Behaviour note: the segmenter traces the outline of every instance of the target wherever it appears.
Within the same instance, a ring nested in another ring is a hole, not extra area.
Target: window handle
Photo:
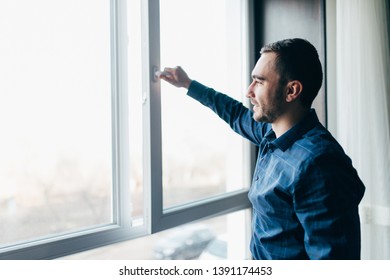
[[[152,81],[154,82],[158,82],[160,74],[163,72],[159,70],[159,67],[155,66],[153,66],[152,69]]]

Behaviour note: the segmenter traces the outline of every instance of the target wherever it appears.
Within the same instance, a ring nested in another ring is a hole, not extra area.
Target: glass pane
[[[0,126],[2,130],[0,150],[0,246],[85,229],[112,222],[112,174],[110,50],[110,0],[53,0],[1,0],[0,5],[0,32],[2,39],[0,46]]]
[[[141,0],[134,0],[127,2],[128,39],[129,37],[127,54],[128,58],[128,74],[129,102],[128,106],[129,114],[129,125],[130,137],[129,141],[130,155],[130,179],[131,203],[133,225],[143,225],[143,210],[144,206],[143,189],[143,139],[142,96],[142,70],[142,64],[141,60],[142,56],[141,41]]]
[[[163,176],[164,208],[186,203],[230,191],[238,190],[244,187],[244,141],[210,110],[191,98],[186,96],[184,89],[177,89],[166,83],[162,82],[162,110]],[[180,65],[186,70],[190,77],[231,96],[236,99],[241,100],[246,86],[243,77],[246,73],[245,64],[246,60],[244,46],[248,44],[245,40],[246,28],[244,22],[245,14],[242,7],[243,1],[217,0],[196,0],[192,1],[172,0],[160,0],[161,63],[162,68]]]
[[[168,259],[187,259],[216,260],[220,259],[237,260],[250,259],[248,236],[250,229],[250,210],[242,210],[242,211],[181,226],[148,236],[76,254],[61,258],[68,260],[97,260],[101,259],[112,260],[145,260]]]

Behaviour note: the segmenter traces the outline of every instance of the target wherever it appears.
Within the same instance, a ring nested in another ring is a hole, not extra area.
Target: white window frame
[[[154,73],[160,66],[159,0],[148,0],[142,1],[142,32],[143,88],[142,92],[144,103],[143,107],[144,167],[144,204],[143,225],[132,227],[129,183],[129,140],[128,112],[127,57],[127,41],[126,0],[110,0],[111,36],[112,119],[113,187],[113,223],[108,225],[24,243],[0,248],[0,259],[51,259],[154,233],[203,218],[230,213],[250,207],[246,189],[236,191],[167,209],[163,208],[161,113],[160,82],[154,79]],[[247,170],[248,188],[254,167],[255,155],[255,147],[247,145],[246,149],[248,156]],[[253,30],[253,16],[249,14],[254,1],[249,0],[243,8],[247,11],[248,17],[246,38],[252,38]],[[253,61],[253,57],[246,57],[246,73],[250,73],[249,61]],[[247,54],[252,53],[252,46],[247,46]],[[252,41],[248,39],[244,44],[249,45]],[[249,74],[245,78],[249,83]]]

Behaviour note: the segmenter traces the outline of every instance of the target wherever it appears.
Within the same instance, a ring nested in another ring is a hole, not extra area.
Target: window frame
[[[251,207],[248,198],[248,189],[245,189],[211,197],[197,201],[165,209],[163,207],[162,156],[161,109],[161,90],[160,81],[154,78],[155,71],[161,69],[160,60],[160,27],[159,0],[142,1],[143,35],[148,34],[142,38],[143,52],[143,61],[148,61],[144,65],[143,73],[145,79],[143,83],[143,94],[146,101],[144,113],[144,125],[146,138],[149,145],[145,145],[146,150],[144,154],[147,158],[144,168],[146,172],[145,180],[151,179],[147,183],[147,189],[150,189],[149,198],[150,220],[149,224],[150,228],[150,233],[155,233],[176,226],[191,222],[203,218],[230,213]],[[245,153],[248,160],[246,170],[250,170],[251,175],[254,167],[253,160],[254,148],[246,147]],[[249,38],[249,34],[251,30],[250,15],[246,24],[248,33],[244,37]],[[249,15],[249,5],[245,5],[246,13]],[[248,187],[250,186],[250,180],[247,175]],[[246,63],[247,65],[250,57],[246,57]],[[250,69],[247,69],[248,74],[246,78],[249,77]],[[250,40],[246,40],[247,44]]]
[[[162,158],[162,151],[160,82],[154,79],[154,72],[160,68],[159,0],[153,0],[141,1],[142,35],[142,57],[143,63],[142,76],[143,113],[144,161],[143,165],[144,175],[144,202],[143,225],[132,227],[129,181],[129,131],[128,120],[127,47],[127,39],[126,0],[110,0],[111,63],[112,129],[112,149],[113,157],[112,161],[113,179],[112,201],[113,209],[112,224],[105,225],[55,236],[8,246],[0,248],[0,259],[51,259],[147,235],[197,220],[230,213],[252,207],[247,197],[248,189],[231,192],[167,209],[163,209]],[[249,61],[253,61],[252,53],[253,9],[253,0],[246,0],[245,8],[248,14],[246,37],[247,54],[245,65],[250,74]],[[256,158],[256,151],[255,146],[249,146],[244,147],[247,158],[247,172],[245,176],[249,188]],[[249,75],[244,80],[249,81]]]

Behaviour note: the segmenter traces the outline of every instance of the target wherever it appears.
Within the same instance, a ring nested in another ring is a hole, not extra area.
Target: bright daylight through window
[[[244,139],[233,133],[227,125],[217,117],[211,111],[185,95],[185,91],[181,89],[176,89],[162,82],[161,98],[162,102],[162,123],[164,208],[186,203],[211,196],[239,190],[248,186],[244,172],[249,169],[246,163],[245,144]],[[161,67],[181,65],[189,73],[190,77],[227,94],[239,100],[243,99],[243,95],[247,79],[245,23],[243,1],[216,0],[212,1],[204,0],[191,1],[169,0],[162,0],[160,4]]]
[[[112,223],[112,204],[111,99],[110,24],[109,1],[82,0],[62,1],[38,0],[2,1],[0,3],[0,32],[2,36],[0,47],[1,62],[0,67],[0,124],[2,131],[0,166],[0,234],[1,246],[93,227],[104,224]]]

